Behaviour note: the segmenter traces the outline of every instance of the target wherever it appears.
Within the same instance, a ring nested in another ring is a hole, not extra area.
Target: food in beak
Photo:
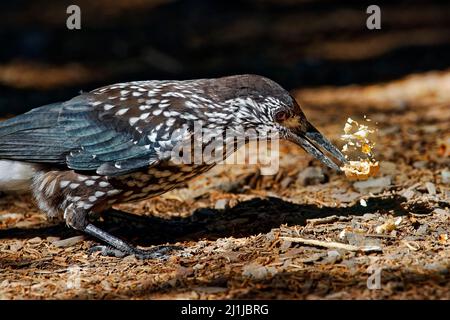
[[[329,141],[315,128],[309,124],[309,128],[307,132],[303,134],[291,136],[291,140],[302,147],[307,152],[316,158],[329,167],[337,171],[341,171],[339,167],[329,156],[324,153],[321,149],[322,148],[332,156],[341,162],[346,163],[347,161],[344,155]]]
[[[361,161],[350,161],[341,168],[345,173],[349,180],[366,180],[370,177],[377,175],[379,170],[379,166],[378,162],[373,163],[367,160],[363,160]]]
[[[372,151],[375,145],[375,144],[372,140],[372,136],[375,132],[375,130],[368,127],[368,125],[360,124],[356,121],[348,118],[344,128],[344,134],[340,137],[345,143],[342,150],[347,160],[351,154],[359,154],[358,160],[354,160],[350,161],[340,168],[350,180],[365,180],[376,175],[379,170],[379,163],[374,158]],[[370,119],[365,118],[366,122],[370,122]]]

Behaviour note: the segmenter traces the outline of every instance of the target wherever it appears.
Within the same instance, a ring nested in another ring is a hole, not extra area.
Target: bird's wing
[[[145,167],[151,166],[167,159],[177,139],[173,140],[172,133],[181,123],[176,123],[179,119],[167,122],[168,118],[164,118],[152,115],[148,115],[140,110],[137,100],[115,101],[106,99],[93,93],[78,96],[64,103],[38,108],[28,113],[9,120],[0,124],[0,158],[42,163],[64,164],[69,168],[81,171],[95,171],[100,175],[119,175],[135,171]],[[161,140],[161,133],[166,137]]]
[[[0,122],[0,159],[6,159],[42,163],[64,164],[66,151],[70,149],[70,141],[67,140],[63,132],[59,132],[55,130],[62,107],[61,102],[37,108],[16,117]]]

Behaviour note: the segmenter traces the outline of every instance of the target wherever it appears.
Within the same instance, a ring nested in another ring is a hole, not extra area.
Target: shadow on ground
[[[221,210],[206,208],[195,210],[191,216],[184,218],[163,219],[156,217],[146,217],[113,210],[103,215],[103,219],[96,222],[99,227],[139,245],[154,245],[168,242],[173,243],[179,241],[196,241],[200,239],[213,240],[224,237],[244,237],[261,233],[266,233],[282,224],[291,225],[305,225],[307,219],[321,218],[334,215],[339,216],[358,216],[375,212],[386,213],[390,212],[397,216],[406,214],[411,210],[404,206],[405,198],[397,196],[385,198],[373,198],[368,200],[368,205],[364,207],[358,204],[348,207],[321,207],[310,204],[296,204],[277,198],[262,199],[258,198],[242,202],[232,208]],[[76,231],[68,229],[63,224],[30,229],[15,228],[0,230],[0,238],[26,238],[56,236],[62,237],[77,235]],[[424,207],[414,209],[414,211],[425,214],[429,213],[431,209]]]

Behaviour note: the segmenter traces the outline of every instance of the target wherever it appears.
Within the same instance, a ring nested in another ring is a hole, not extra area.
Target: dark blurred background
[[[127,0],[121,1],[95,0],[68,1],[16,0],[0,2],[0,115],[15,114],[43,104],[68,99],[80,92],[115,82],[150,79],[179,79],[212,77],[242,73],[257,73],[274,79],[290,90],[301,87],[379,82],[398,78],[407,74],[432,70],[442,70],[450,67],[450,1],[381,1],[370,3],[362,1],[315,0],[249,0],[231,1],[203,0]],[[381,8],[382,30],[367,30],[366,25],[368,4],[378,4]],[[81,9],[81,30],[66,29],[66,7],[76,3]]]

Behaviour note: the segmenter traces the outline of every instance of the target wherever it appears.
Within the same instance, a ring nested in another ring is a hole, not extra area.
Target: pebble
[[[416,161],[413,163],[413,167],[417,169],[422,169],[427,167],[428,162],[423,160],[421,161]]]
[[[333,264],[342,260],[342,256],[341,255],[338,251],[334,250],[331,250],[327,252],[327,256],[323,259],[323,263],[328,264]]]
[[[443,216],[441,217],[443,218],[447,216],[450,217],[450,212],[443,209],[437,208],[433,210],[433,214],[435,214],[439,216]]]
[[[270,276],[272,276],[277,273],[277,271],[275,267],[267,267],[254,263],[253,263],[243,267],[242,274],[242,275],[246,277],[255,279],[260,280]]]
[[[361,195],[360,193],[354,192],[349,192],[345,193],[336,193],[332,194],[332,197],[337,200],[344,203],[348,203],[353,201],[360,197]]]
[[[391,183],[391,179],[390,175],[385,177],[370,179],[369,179],[365,181],[358,181],[353,184],[354,188],[358,191],[362,193],[378,193],[387,188]]]
[[[223,210],[229,208],[229,200],[227,199],[220,199],[216,201],[215,205],[215,209],[219,210]]]
[[[394,175],[396,172],[396,164],[393,162],[387,161],[383,161],[381,162],[380,163],[380,173],[384,175]]]
[[[43,240],[39,237],[35,237],[33,238],[28,240],[28,242],[34,244],[39,243]]]
[[[23,243],[19,242],[21,241],[18,241],[14,242],[15,243],[9,245],[9,250],[13,252],[17,252],[18,251],[23,247]]]
[[[407,190],[402,193],[401,192],[402,197],[407,198],[405,199],[409,200],[414,197],[415,193],[414,190],[408,189]]]
[[[436,195],[436,188],[434,184],[430,182],[426,182],[425,186],[427,190],[430,195]]]
[[[448,170],[443,170],[441,174],[442,179],[442,183],[446,184],[450,184],[450,171]]]
[[[286,188],[292,183],[293,179],[291,177],[287,177],[285,178],[280,182],[280,186],[284,189]]]
[[[58,237],[50,236],[46,238],[47,241],[51,243],[55,242],[56,241],[60,240],[60,237]]]
[[[362,234],[355,233],[351,232],[347,232],[345,235],[348,244],[360,247],[370,246],[374,246],[378,247],[382,245],[380,239],[366,237]]]
[[[307,167],[302,171],[298,174],[297,181],[299,184],[303,186],[314,185],[327,182],[327,177],[324,173],[321,167]]]
[[[375,214],[369,213],[367,213],[363,215],[362,218],[364,220],[373,220],[377,218],[377,215]]]
[[[428,225],[426,224],[421,225],[416,231],[415,234],[418,235],[426,235],[428,229]]]
[[[325,254],[323,253],[317,253],[313,254],[307,258],[301,260],[301,262],[306,264],[308,263],[312,263],[317,261],[325,257]]]

